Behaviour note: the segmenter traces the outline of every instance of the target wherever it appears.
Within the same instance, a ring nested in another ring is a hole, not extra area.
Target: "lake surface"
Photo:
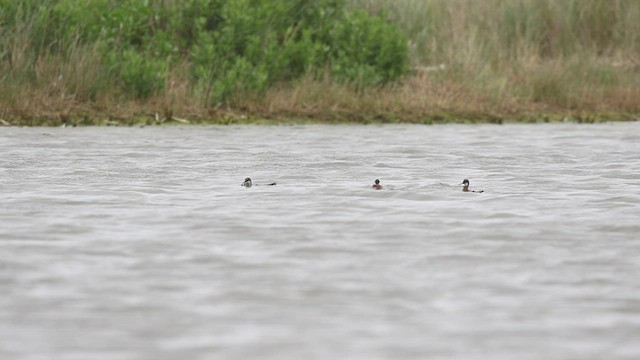
[[[519,125],[257,126],[126,128],[0,128],[0,359],[450,359],[640,359],[640,123],[613,123],[596,125],[558,124]],[[278,182],[277,186],[240,187],[247,175],[257,183]],[[463,193],[458,185],[466,177],[480,193]],[[377,177],[386,188],[380,192],[369,187]]]

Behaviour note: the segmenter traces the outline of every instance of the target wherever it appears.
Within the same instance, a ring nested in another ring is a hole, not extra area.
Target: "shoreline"
[[[177,125],[190,126],[213,125],[286,125],[315,124],[338,125],[346,124],[359,125],[404,124],[429,125],[464,124],[494,124],[499,125],[506,124],[581,123],[590,124],[612,122],[629,122],[640,121],[640,114],[626,113],[599,113],[585,112],[580,114],[544,113],[537,113],[508,116],[489,114],[461,114],[445,113],[433,115],[418,116],[414,118],[398,115],[346,114],[342,113],[331,116],[308,116],[291,114],[287,116],[235,113],[212,117],[190,116],[162,116],[158,113],[138,114],[125,117],[100,114],[66,115],[54,114],[23,116],[0,116],[0,127],[33,127],[120,126],[124,127],[141,126],[173,126]]]
[[[616,6],[603,7],[602,1],[554,0],[420,1],[358,0],[300,3],[308,12],[292,7],[256,6],[262,2],[215,1],[220,6],[210,6],[209,1],[159,2],[139,7],[142,2],[69,1],[49,0],[47,6],[7,1],[0,24],[7,36],[0,39],[0,126],[145,126],[177,124],[280,124],[292,123],[355,124],[411,123],[424,124],[473,123],[516,123],[640,121],[640,48],[638,44],[640,1],[624,1]]]

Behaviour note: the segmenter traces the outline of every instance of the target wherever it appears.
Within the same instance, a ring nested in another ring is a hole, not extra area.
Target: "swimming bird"
[[[381,190],[383,188],[381,184],[380,186],[380,180],[378,179],[376,179],[374,183],[371,187],[372,189],[377,190]]]
[[[471,190],[469,190],[469,184],[470,184],[468,179],[464,179],[462,183],[459,185],[463,185],[463,192],[470,192],[481,193],[484,191],[482,190],[477,191]]]
[[[247,177],[241,185],[248,188],[253,186],[253,184],[251,178]],[[272,182],[274,183],[265,184],[263,185],[272,186],[276,185],[276,182]],[[254,184],[257,186],[263,184]]]

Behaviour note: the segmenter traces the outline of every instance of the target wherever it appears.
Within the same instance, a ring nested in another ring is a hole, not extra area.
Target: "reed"
[[[418,69],[441,69],[442,73],[436,76],[481,93],[490,94],[494,101],[510,101],[511,96],[524,103],[541,104],[553,109],[595,111],[614,110],[636,113],[640,110],[640,23],[640,2],[632,0],[446,0],[350,0],[350,6],[366,9],[372,13],[383,13],[406,32],[410,39],[411,62]]]

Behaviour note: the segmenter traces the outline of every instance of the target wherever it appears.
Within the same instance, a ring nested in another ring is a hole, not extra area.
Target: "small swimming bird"
[[[375,190],[379,190],[383,189],[382,185],[380,185],[380,180],[378,179],[376,179],[374,183],[371,187],[371,188]]]
[[[481,193],[484,191],[482,190],[477,191],[471,190],[469,190],[469,184],[470,184],[468,179],[464,179],[462,183],[459,185],[463,185],[463,192],[470,192]]]
[[[252,180],[248,177],[247,177],[241,185],[248,188],[253,186]],[[276,185],[276,182],[272,182],[274,183],[265,184],[263,185],[272,186]],[[254,184],[257,186],[263,184]]]

